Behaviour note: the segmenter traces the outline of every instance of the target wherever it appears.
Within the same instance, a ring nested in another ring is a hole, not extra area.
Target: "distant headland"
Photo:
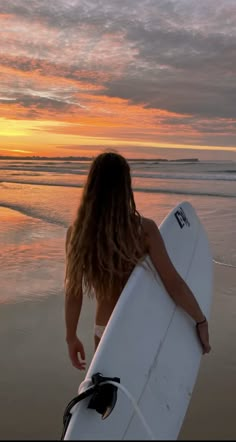
[[[36,156],[14,156],[0,155],[0,160],[12,160],[35,161],[65,161],[69,162],[76,161],[91,161],[95,158],[94,157],[82,156],[67,156],[63,157],[59,156],[58,157]],[[152,158],[127,158],[128,161],[137,162],[192,162],[197,162],[200,160],[197,158],[184,158],[174,159]]]

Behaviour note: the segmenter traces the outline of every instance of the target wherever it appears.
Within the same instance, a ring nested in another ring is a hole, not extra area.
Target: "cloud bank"
[[[65,122],[60,129],[65,134],[71,132],[80,135],[111,136],[173,143],[235,146],[236,122],[236,1],[232,0],[118,0],[46,0],[0,0],[1,45],[0,50],[0,118],[43,120],[47,119]]]

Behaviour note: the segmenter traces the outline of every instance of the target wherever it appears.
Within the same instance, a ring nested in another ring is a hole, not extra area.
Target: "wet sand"
[[[236,440],[236,422],[235,418],[236,400],[236,354],[235,350],[236,334],[235,322],[236,320],[236,273],[234,268],[225,268],[215,265],[215,287],[214,298],[210,322],[210,334],[212,350],[210,354],[203,356],[198,377],[188,410],[179,437],[180,440]]]
[[[68,358],[64,335],[63,293],[47,298],[11,304],[2,304],[0,310],[0,340],[1,362],[0,391],[0,439],[11,440],[56,440],[60,439],[62,428],[62,418],[65,407],[75,394],[84,374],[72,367]],[[236,422],[235,418],[236,396],[236,355],[235,351],[236,333],[235,323],[236,315],[236,280],[235,269],[215,266],[215,289],[213,306],[210,321],[210,331],[212,350],[210,354],[203,357],[199,374],[188,410],[179,438],[181,440],[236,440]],[[85,300],[79,327],[81,338],[85,344],[88,364],[93,353],[93,337],[92,332],[94,308],[92,301]]]
[[[68,402],[76,395],[78,386],[85,374],[78,371],[70,363],[67,353],[67,347],[65,341],[65,335],[63,309],[63,294],[45,299],[45,298],[9,305],[1,305],[0,312],[0,340],[1,362],[0,391],[0,439],[11,440],[45,440],[49,439],[59,440],[61,435],[63,412]],[[85,302],[80,322],[81,336],[85,346],[87,359],[91,360],[93,349],[92,327],[93,323],[93,307],[91,302]]]

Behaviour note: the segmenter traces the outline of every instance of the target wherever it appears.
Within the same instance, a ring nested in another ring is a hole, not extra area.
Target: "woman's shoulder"
[[[151,218],[142,217],[142,223],[144,234],[146,238],[148,246],[154,243],[159,246],[162,241],[162,237],[159,229],[158,226],[155,221]]]
[[[153,219],[145,217],[142,217],[141,220],[142,220],[142,224],[144,231],[148,232],[146,233],[151,233],[152,231],[157,229],[158,231],[158,227],[156,223]]]

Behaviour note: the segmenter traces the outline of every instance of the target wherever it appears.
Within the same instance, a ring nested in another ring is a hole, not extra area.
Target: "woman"
[[[121,154],[111,152],[106,152],[97,156],[92,163],[83,192],[81,201],[75,221],[67,230],[66,241],[65,307],[66,337],[71,362],[78,369],[85,370],[85,354],[83,345],[76,333],[82,305],[83,293],[83,286],[88,293],[94,292],[96,296],[96,311],[94,335],[96,349],[106,325],[114,308],[123,288],[136,264],[148,253],[168,293],[176,304],[184,309],[196,322],[196,330],[202,346],[203,353],[208,353],[211,349],[209,344],[208,323],[199,305],[190,289],[174,267],[169,257],[159,229],[152,219],[141,217],[136,208],[132,188],[129,164]]]

